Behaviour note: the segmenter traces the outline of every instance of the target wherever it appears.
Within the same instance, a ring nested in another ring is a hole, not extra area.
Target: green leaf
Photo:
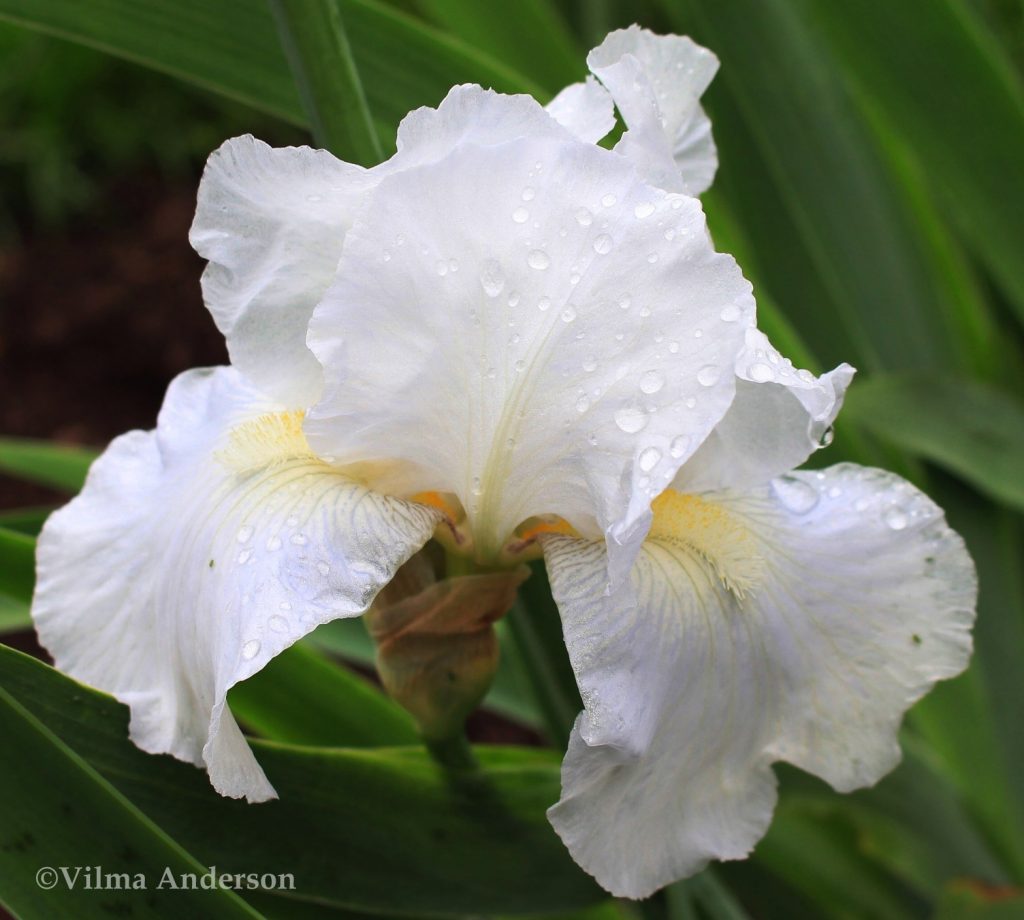
[[[200,877],[208,871],[43,725],[0,686],[0,729],[7,755],[0,759],[0,812],[4,817],[0,835],[0,898],[5,906],[23,920],[46,920],[51,917],[106,918],[116,914],[142,918],[164,918],[172,916],[260,917],[235,894],[225,890],[161,890],[158,886],[165,869],[177,876],[187,873]],[[103,873],[127,873],[131,883],[143,878],[147,890],[86,891],[84,877],[99,865]],[[75,886],[58,876],[51,891],[37,885],[37,873],[42,871],[46,882],[46,867],[67,867]],[[81,877],[72,874],[81,866]]]
[[[81,488],[90,464],[97,454],[87,449],[65,446],[45,441],[13,438],[0,438],[0,471],[28,481],[50,486],[70,492],[77,492]]]
[[[872,433],[963,478],[985,494],[1024,510],[1024,405],[1006,394],[982,383],[936,375],[882,375],[856,382],[847,395],[843,414]]]
[[[15,531],[0,528],[0,593],[26,603],[31,600],[34,584],[35,562],[35,539],[29,536]]]
[[[521,73],[528,75],[554,93],[568,84],[581,80],[586,72],[584,52],[568,29],[556,7],[547,0],[521,0],[508,4],[487,4],[472,0],[416,0],[416,6],[432,20],[473,47],[477,47]]]
[[[338,5],[317,0],[270,0],[281,40],[317,144],[343,159],[366,166],[374,166],[384,158],[381,146]]]
[[[305,116],[267,4],[262,0],[94,0],[87,7],[76,0],[36,0],[30,5],[20,0],[0,0],[0,18],[104,50],[201,86],[297,124],[305,124]],[[339,7],[345,22],[356,65],[362,75],[368,102],[388,147],[393,143],[395,125],[412,107],[437,104],[456,83],[475,82],[506,92],[540,92],[533,83],[464,43],[371,0],[340,0]]]
[[[938,369],[955,366],[959,352],[938,319],[958,312],[941,280],[941,255],[928,246],[917,225],[917,217],[826,48],[786,0],[663,0],[679,31],[688,31],[722,57],[722,68],[707,97],[723,164],[716,184],[731,204],[759,257],[759,271],[770,291],[821,359],[846,358],[870,369],[906,367]]]
[[[232,689],[229,702],[233,713],[255,732],[269,739],[297,744],[325,746],[376,746],[419,743],[411,718],[399,707],[364,679],[330,662],[315,650],[304,645],[295,645],[278,655],[260,672]]]
[[[355,911],[444,915],[570,911],[606,900],[606,895],[573,862],[545,818],[545,809],[559,797],[559,754],[536,749],[477,748],[483,769],[465,779],[445,774],[420,747],[366,750],[304,748],[269,742],[252,742],[256,754],[281,799],[255,807],[215,795],[202,771],[167,758],[145,755],[127,740],[127,711],[108,697],[79,686],[38,661],[0,647],[0,684],[137,806],[204,863],[227,872],[294,872],[297,890],[288,896]]]
[[[907,138],[951,218],[969,238],[974,251],[1006,289],[1024,320],[1024,267],[1019,256],[1024,249],[1024,169],[1024,98],[1020,83],[995,40],[981,26],[966,3],[955,0],[926,0],[880,4],[871,0],[799,0],[796,5],[818,35],[823,36],[840,57],[844,72],[873,96],[892,129]]]
[[[45,521],[55,509],[48,507],[30,507],[0,512],[0,528],[16,531],[31,536],[38,535]]]
[[[583,707],[562,634],[561,619],[551,593],[543,563],[531,563],[532,576],[521,586],[515,606],[506,619],[507,629],[518,658],[526,674],[549,736],[558,747],[564,748],[575,720]]]

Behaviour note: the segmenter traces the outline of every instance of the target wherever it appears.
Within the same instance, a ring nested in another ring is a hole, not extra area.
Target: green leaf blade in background
[[[890,441],[910,453],[930,461],[961,477],[983,493],[1018,510],[1024,510],[1024,404],[997,389],[979,382],[936,375],[880,375],[860,382],[851,388],[844,405],[844,414],[872,434]]]
[[[265,0],[102,0],[94,0],[86,7],[74,0],[38,0],[29,6],[19,0],[0,0],[0,18],[91,46],[169,74],[297,124],[306,124],[306,117],[279,40],[273,17]],[[393,147],[395,127],[408,111],[421,105],[436,105],[454,84],[473,81],[506,92],[544,92],[532,81],[464,43],[395,10],[369,0],[338,0],[358,69],[363,76],[369,106],[375,116],[385,151]]]
[[[970,240],[974,254],[985,263],[1015,304],[1020,320],[1024,322],[1024,182],[1024,97],[1020,81],[994,39],[986,31],[967,4],[958,0],[916,0],[879,4],[870,0],[799,0],[795,5],[811,26],[837,50],[845,71],[870,94],[892,126],[907,137],[952,220]]]
[[[213,916],[227,918],[257,918],[261,916],[231,891],[157,888],[165,869],[177,876],[188,873],[201,877],[208,868],[195,860],[0,686],[0,736],[4,738],[5,752],[0,765],[0,902],[25,920],[65,916],[92,920],[126,913],[138,918],[164,918],[174,915]],[[145,890],[86,891],[82,877],[72,889],[61,878],[51,891],[37,884],[37,872],[47,867],[63,867],[88,873],[97,865],[105,873],[126,873],[133,882],[140,872],[148,885]]]
[[[956,366],[958,351],[939,321],[940,316],[958,314],[957,306],[935,307],[951,296],[939,279],[937,255],[920,233],[912,210],[827,52],[803,19],[784,0],[735,0],[727,4],[706,0],[663,0],[675,26],[715,50],[723,64],[707,97],[723,162],[718,183],[728,193],[731,172],[750,172],[753,157],[761,161],[766,175],[756,187],[746,182],[743,195],[732,200],[737,222],[758,234],[750,239],[770,294],[807,338],[811,348],[829,362],[843,341],[847,358],[867,372],[888,368],[945,369]],[[797,301],[788,296],[793,268],[783,268],[793,257],[782,250],[797,243],[804,252],[804,263],[816,275],[821,292]]]
[[[345,26],[338,5],[317,0],[269,0],[277,25],[278,33],[318,147],[329,150],[342,159],[368,167],[383,161],[383,152]]]
[[[0,437],[0,472],[29,481],[70,492],[77,492],[84,482],[89,466],[96,455],[94,451],[82,448],[58,445],[51,442],[38,440]]]
[[[546,820],[545,811],[559,796],[559,756],[555,752],[507,747],[478,749],[483,770],[463,779],[447,776],[420,747],[361,750],[299,747],[256,741],[253,748],[281,799],[257,806],[222,798],[211,789],[205,773],[167,758],[143,754],[127,740],[127,711],[110,698],[80,686],[31,658],[0,646],[0,685],[139,809],[204,863],[228,872],[295,872],[297,890],[287,897],[357,911],[455,917],[464,915],[569,910],[599,903],[608,897],[573,862]]]

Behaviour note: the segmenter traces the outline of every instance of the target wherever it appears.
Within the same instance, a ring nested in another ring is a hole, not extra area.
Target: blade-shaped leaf
[[[86,6],[74,0],[38,0],[29,5],[19,0],[0,0],[0,18],[86,44],[173,75],[298,124],[306,123],[303,109],[278,39],[270,8],[262,0],[94,0]],[[362,74],[371,110],[375,113],[386,147],[393,145],[395,124],[413,107],[437,104],[453,84],[472,81],[504,91],[530,92],[537,88],[528,80],[473,48],[408,16],[370,0],[339,0],[357,66]]]
[[[134,806],[103,777],[42,724],[4,689],[0,686],[0,736],[4,737],[5,753],[0,762],[0,902],[23,920],[44,920],[58,915],[93,920],[117,914],[149,919],[183,915],[234,918],[261,916],[230,891],[217,888],[176,890],[158,885],[166,870],[176,878],[188,873],[198,878],[209,871]],[[115,890],[86,891],[93,865],[100,867],[100,872],[121,875],[126,881]],[[133,888],[141,880],[145,888]]]
[[[798,0],[795,6],[839,54],[846,73],[873,96],[890,125],[908,139],[945,204],[949,216],[969,237],[975,253],[1002,283],[1024,319],[1024,210],[1019,206],[1024,197],[1024,95],[1020,83],[995,40],[987,34],[966,3],[955,0],[924,0],[879,4],[870,0]]]
[[[87,449],[59,445],[48,441],[12,438],[0,438],[0,471],[19,478],[71,492],[77,492],[84,482],[87,471],[97,453]]]
[[[844,416],[854,420],[866,430],[893,443],[962,477],[985,494],[1024,510],[1024,405],[1008,395],[983,383],[937,375],[881,375],[858,381],[850,390],[844,405]]]
[[[143,754],[127,740],[127,711],[109,698],[80,686],[37,661],[0,646],[0,684],[146,814],[205,863],[227,872],[295,872],[297,890],[287,895],[353,910],[455,916],[462,914],[531,913],[579,908],[605,900],[605,894],[574,864],[546,820],[545,810],[559,796],[558,754],[535,749],[479,748],[482,770],[463,779],[446,775],[420,747],[367,750],[317,749],[254,741],[257,756],[280,795],[281,800],[256,806],[218,797],[201,771],[166,758]]]

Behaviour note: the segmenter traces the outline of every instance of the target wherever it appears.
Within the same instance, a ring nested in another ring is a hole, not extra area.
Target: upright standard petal
[[[604,597],[603,547],[567,536],[544,537],[545,553],[570,652],[586,705],[564,761],[562,799],[548,814],[576,860],[614,894],[638,898],[699,869],[710,859],[743,858],[766,830],[776,798],[771,762],[783,759],[820,776],[841,792],[874,783],[900,759],[896,733],[903,713],[938,680],[959,674],[968,662],[976,587],[974,568],[961,539],[945,524],[940,509],[909,484],[883,471],[841,465],[819,473],[795,473],[749,493],[721,492],[698,497],[669,491],[656,502],[655,522],[625,591]]]
[[[202,277],[203,298],[221,332],[225,334],[233,365],[284,404],[306,406],[317,398],[321,379],[320,367],[304,343],[310,314],[333,279],[344,238],[357,202],[373,180],[366,170],[339,160],[326,151],[300,147],[275,149],[249,136],[227,140],[209,159],[199,189],[196,214],[189,237],[195,250],[210,262]]]
[[[557,94],[546,107],[547,112],[557,121],[582,140],[591,143],[597,143],[611,131],[615,124],[614,104],[611,96],[594,77],[588,77],[585,82],[570,85]]]
[[[673,35],[661,36],[634,25],[627,29],[614,31],[587,56],[588,66],[609,91],[628,129],[615,149],[634,162],[649,181],[668,190],[698,195],[709,187],[717,169],[717,154],[711,133],[710,123],[698,101],[719,68],[714,54],[686,37]]]
[[[61,671],[112,694],[131,708],[131,737],[141,748],[206,766],[217,791],[260,802],[275,795],[226,705],[227,691],[322,622],[362,613],[397,570],[431,535],[438,518],[430,509],[378,495],[330,468],[312,454],[301,432],[301,415],[264,398],[231,368],[185,373],[171,385],[155,432],[132,432],[117,439],[95,463],[81,495],[49,519],[40,537],[33,614],[41,640]]]
[[[373,460],[372,483],[384,492],[409,496],[429,490],[456,494],[469,516],[479,556],[496,553],[517,525],[533,515],[558,514],[587,535],[619,537],[644,518],[654,497],[722,416],[734,396],[733,364],[754,311],[750,288],[730,257],[713,252],[698,201],[651,188],[620,156],[570,138],[559,132],[484,148],[466,144],[436,163],[383,179],[348,236],[337,281],[313,316],[308,342],[326,369],[325,396],[311,411],[306,430],[315,449],[347,463]]]
[[[791,361],[782,357],[760,330],[752,327],[746,330],[746,342],[736,361],[737,390],[735,398],[726,415],[677,474],[672,486],[682,492],[699,492],[722,489],[744,489],[765,484],[770,480],[799,466],[819,447],[827,446],[832,424],[841,408],[845,391],[854,375],[854,369],[845,363],[818,378],[808,371],[794,368]]]

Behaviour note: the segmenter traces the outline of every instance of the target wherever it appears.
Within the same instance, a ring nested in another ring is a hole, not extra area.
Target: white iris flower
[[[95,462],[82,494],[50,519],[41,537],[34,614],[42,640],[62,670],[128,704],[135,744],[205,766],[218,792],[259,802],[275,795],[226,705],[227,691],[323,622],[362,614],[402,564],[436,534],[454,552],[492,569],[543,551],[585,707],[573,732],[551,821],[579,864],[615,894],[641,897],[714,859],[743,857],[766,829],[776,799],[772,761],[793,762],[844,791],[873,783],[897,763],[900,716],[937,681],[961,672],[969,657],[976,577],[963,543],[930,500],[893,474],[845,465],[814,473],[790,473],[814,451],[838,411],[852,371],[846,364],[819,378],[791,366],[756,329],[752,293],[732,258],[714,252],[697,198],[713,177],[716,151],[699,100],[718,63],[686,38],[656,36],[634,28],[610,35],[587,59],[596,79],[565,89],[546,110],[530,98],[457,86],[437,109],[419,109],[402,121],[395,157],[368,171],[307,148],[272,149],[248,137],[231,140],[212,156],[202,183],[192,241],[208,262],[204,297],[230,348],[232,367],[188,371],[171,384],[155,431],[124,434]],[[595,145],[613,126],[613,100],[629,129],[612,151]]]

